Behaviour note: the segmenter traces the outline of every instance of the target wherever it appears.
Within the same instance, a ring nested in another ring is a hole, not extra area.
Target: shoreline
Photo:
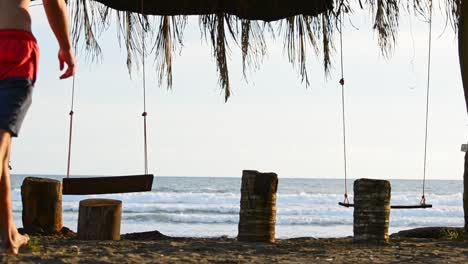
[[[352,237],[334,238],[320,238],[304,237],[288,239],[279,239],[274,243],[263,243],[239,242],[235,239],[225,237],[209,238],[171,237],[166,236],[157,231],[121,235],[123,240],[117,241],[89,241],[77,240],[72,233],[56,236],[32,236],[30,247],[21,250],[19,256],[0,255],[1,263],[117,263],[121,262],[128,263],[356,263],[360,262],[373,263],[466,263],[468,256],[468,240],[461,239],[400,237],[394,234],[387,244],[378,244],[354,243]],[[439,229],[413,231],[419,234],[432,234]]]

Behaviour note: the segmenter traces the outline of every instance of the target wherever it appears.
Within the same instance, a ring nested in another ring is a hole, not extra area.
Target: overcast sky
[[[343,174],[341,103],[339,80],[339,52],[334,57],[334,68],[328,80],[324,77],[321,61],[310,52],[311,86],[306,89],[284,55],[281,41],[269,42],[269,54],[260,70],[249,75],[249,83],[242,80],[241,57],[238,48],[233,48],[229,65],[233,93],[228,103],[224,103],[223,94],[217,83],[217,75],[210,45],[200,40],[197,19],[191,19],[185,35],[185,47],[174,63],[174,86],[170,91],[158,86],[152,69],[148,69],[148,92],[150,171],[159,176],[240,176],[243,169],[277,172],[280,177],[342,178]],[[423,170],[424,132],[428,33],[427,23],[403,15],[396,49],[391,59],[387,60],[380,55],[370,18],[358,12],[352,20],[354,27],[345,26],[344,42],[349,177],[422,179]],[[118,46],[115,31],[111,30],[99,39],[104,52],[102,63],[91,63],[79,55],[76,84],[76,108],[72,163],[72,175],[122,175],[143,173],[142,91],[140,74],[129,77],[125,63],[125,51]],[[19,139],[14,142],[12,157],[13,173],[36,174],[66,174],[68,128],[68,113],[70,108],[71,80],[60,81],[56,56],[58,48],[46,20],[41,6],[32,8],[33,28],[41,49],[40,69],[32,106],[26,119]],[[467,140],[467,121],[458,62],[456,38],[450,25],[446,28],[442,14],[437,10],[434,25],[427,178],[432,179],[462,179],[463,155],[459,146]]]

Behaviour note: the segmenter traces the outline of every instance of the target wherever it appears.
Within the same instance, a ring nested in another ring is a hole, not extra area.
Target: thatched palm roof
[[[93,55],[97,55],[101,52],[96,35],[109,27],[111,17],[117,18],[120,27],[118,37],[125,45],[127,52],[127,65],[131,70],[133,60],[138,60],[141,56],[146,42],[145,55],[152,51],[157,65],[157,72],[160,82],[166,77],[167,86],[172,87],[172,54],[183,46],[183,34],[188,15],[198,15],[201,36],[211,43],[218,70],[220,86],[225,92],[226,101],[230,94],[230,89],[228,63],[229,41],[234,42],[242,51],[244,74],[248,68],[258,68],[267,51],[266,34],[271,35],[276,38],[283,38],[285,50],[289,60],[297,69],[303,82],[309,86],[308,72],[306,64],[310,48],[322,58],[325,72],[329,70],[331,63],[331,54],[334,49],[333,34],[338,31],[342,18],[352,14],[352,7],[368,8],[375,19],[373,27],[378,33],[378,41],[384,55],[390,55],[396,39],[399,23],[399,16],[402,11],[412,12],[427,18],[432,0],[250,0],[98,0],[69,0],[73,21],[74,40],[78,44],[84,35],[87,50]],[[460,4],[462,0],[445,0],[446,14],[456,28],[460,12]]]
[[[311,0],[307,1],[301,0],[272,0],[266,1],[260,0],[173,0],[169,1],[165,0],[94,0],[119,11],[128,11],[142,13],[148,15],[170,16],[191,15],[206,15],[222,13],[236,16],[243,19],[271,21],[277,20],[297,15],[306,15],[315,16],[331,8],[332,8],[332,1],[326,0]]]

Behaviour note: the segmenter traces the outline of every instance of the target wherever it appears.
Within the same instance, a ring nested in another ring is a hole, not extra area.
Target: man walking
[[[30,0],[0,0],[0,233],[4,249],[13,254],[18,254],[19,249],[29,243],[29,237],[19,234],[13,220],[9,166],[9,161],[11,149],[11,138],[18,136],[22,122],[31,103],[32,90],[35,83],[38,66],[39,52],[36,40],[31,32],[31,17],[29,13]],[[55,35],[59,45],[58,57],[61,71],[67,64],[67,69],[59,78],[63,79],[74,75],[75,60],[71,45],[66,4],[64,0],[43,0],[43,5],[51,28]]]

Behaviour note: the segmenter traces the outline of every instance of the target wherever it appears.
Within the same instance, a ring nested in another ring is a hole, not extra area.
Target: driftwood
[[[391,238],[417,238],[438,239],[447,238],[448,235],[453,234],[458,234],[463,232],[463,228],[447,227],[425,227],[421,228],[417,228],[408,230],[403,230],[398,232],[391,235]]]
[[[63,225],[62,218],[62,186],[60,181],[43,178],[28,177],[25,178],[21,187],[22,202],[23,206],[22,215],[23,226],[25,232],[30,233],[55,234],[61,231]]]
[[[121,238],[125,240],[146,241],[151,241],[168,240],[172,240],[185,239],[183,238],[173,237],[167,236],[156,230],[154,231],[140,232],[134,233],[130,233],[122,235]]]
[[[78,232],[78,238],[84,240],[120,240],[120,231],[122,208],[122,202],[118,200],[106,199],[87,199],[80,201],[79,207]]]
[[[391,189],[390,182],[383,180],[359,179],[354,182],[354,222],[353,226],[354,238],[355,241],[388,242],[389,237],[388,232],[389,224]]]
[[[276,196],[278,180],[277,174],[273,173],[262,173],[255,171],[250,171],[246,170],[243,171],[241,191],[240,212],[240,216],[238,228],[238,235],[237,239],[240,241],[261,242],[275,242],[276,209]]]

